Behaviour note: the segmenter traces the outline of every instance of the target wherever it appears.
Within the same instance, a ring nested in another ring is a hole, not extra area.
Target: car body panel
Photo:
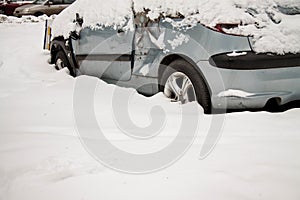
[[[206,61],[200,61],[196,64],[201,68],[203,73],[211,88],[212,103],[215,108],[231,108],[235,109],[242,108],[261,108],[266,104],[268,100],[277,98],[279,101],[279,106],[288,102],[296,100],[300,98],[300,67],[268,69],[250,70],[237,70],[216,68]],[[248,96],[240,96],[236,95],[222,96],[222,92],[230,90],[230,88],[252,94]],[[214,81],[217,75],[221,78],[221,82]],[[227,105],[223,105],[225,101]]]
[[[72,40],[73,49],[80,66],[80,70],[82,74],[94,76],[101,78],[115,80],[126,81],[130,80],[132,67],[132,58],[131,60],[132,52],[132,47],[134,35],[134,31],[130,31],[122,32],[118,33],[113,27],[106,27],[99,30],[92,30],[88,28],[82,30],[80,34],[80,40]],[[77,58],[83,57],[83,59],[79,59]]]
[[[73,1],[59,0],[47,0],[42,3],[36,3],[34,2],[33,4],[29,5],[22,6],[18,8],[14,11],[14,15],[18,17],[25,15],[40,15],[45,14],[49,16],[54,14],[58,14],[63,10],[69,6]]]
[[[71,40],[73,48],[70,52],[74,54],[76,66],[77,74],[83,74],[95,76],[101,78],[109,83],[116,84],[120,86],[136,88],[140,92],[148,95],[152,95],[159,92],[159,81],[161,74],[163,68],[168,67],[163,65],[168,58],[181,58],[189,62],[204,79],[210,92],[213,107],[223,109],[229,108],[233,109],[256,108],[262,108],[270,99],[276,99],[279,104],[283,104],[300,98],[300,66],[269,68],[265,69],[258,69],[255,62],[253,62],[253,67],[248,69],[229,69],[217,67],[218,63],[214,63],[213,57],[220,54],[227,56],[230,64],[230,60],[243,60],[241,56],[249,54],[256,55],[251,48],[251,38],[243,36],[239,36],[221,33],[206,27],[199,23],[194,27],[183,29],[174,28],[170,23],[163,19],[159,21],[150,23],[144,27],[134,24],[135,28],[123,30],[119,33],[117,28],[113,27],[105,28],[94,30],[87,28],[83,29],[80,33],[80,39]],[[230,95],[221,96],[222,93],[232,89],[251,94],[247,96]],[[88,54],[93,56],[98,54],[98,58],[78,60],[79,56]],[[126,61],[119,58],[126,55],[128,56]],[[110,61],[106,60],[102,58],[110,55]],[[282,59],[289,59],[288,55]]]
[[[16,8],[20,7],[24,5],[30,4],[34,1],[32,0],[33,1],[25,0],[12,0],[8,1],[4,1],[1,3],[0,4],[0,14],[10,15],[14,15],[13,14]]]

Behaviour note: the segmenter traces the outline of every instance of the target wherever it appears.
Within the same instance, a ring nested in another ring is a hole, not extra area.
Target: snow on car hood
[[[279,54],[292,53],[300,53],[300,0],[223,0],[161,0],[112,0],[108,1],[100,0],[78,0],[66,9],[58,16],[53,24],[53,36],[57,36],[61,35],[67,37],[71,31],[76,29],[74,21],[75,13],[79,13],[84,19],[83,27],[98,28],[102,26],[113,26],[116,28],[120,26],[124,26],[128,20],[132,17],[132,7],[136,13],[146,10],[150,10],[147,15],[152,19],[158,18],[161,14],[166,17],[171,16],[184,16],[183,21],[171,23],[175,26],[180,28],[188,27],[192,27],[199,22],[209,27],[213,28],[220,23],[225,23],[240,24],[237,28],[226,30],[226,32],[234,34],[239,34],[247,36],[253,36],[253,48],[257,53],[270,52]]]
[[[90,27],[94,29],[100,28],[102,26],[115,26],[117,29],[117,26],[123,26],[132,15],[132,1],[130,0],[77,0],[67,8],[60,13],[56,18],[52,26],[53,33],[52,31],[53,36],[60,36],[68,37],[70,32],[76,29],[76,26],[74,22],[76,12],[79,13],[81,18],[82,16],[84,20],[83,27]]]

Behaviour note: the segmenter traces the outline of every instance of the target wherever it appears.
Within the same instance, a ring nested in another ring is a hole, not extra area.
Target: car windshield
[[[47,0],[37,0],[32,3],[34,4],[42,4]]]

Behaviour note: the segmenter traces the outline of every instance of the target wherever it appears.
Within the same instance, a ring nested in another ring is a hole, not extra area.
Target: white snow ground
[[[235,199],[265,199],[269,200],[284,199],[293,200],[300,199],[300,161],[299,157],[300,147],[299,119],[300,109],[293,109],[286,112],[277,114],[262,112],[253,113],[247,112],[227,114],[221,138],[212,153],[204,160],[199,160],[199,154],[211,116],[205,116],[201,114],[200,126],[196,140],[192,146],[180,160],[168,168],[155,173],[143,175],[136,175],[124,174],[110,170],[94,160],[85,150],[81,144],[75,129],[72,102],[75,79],[71,78],[65,71],[57,71],[46,62],[50,54],[42,49],[44,23],[29,23],[27,24],[0,24],[0,200],[32,200],[36,199],[51,200],[61,200],[138,199],[151,200],[155,199],[164,200]],[[99,82],[101,89],[97,90],[95,98],[97,99],[96,112],[99,121],[106,120],[103,126],[103,130],[107,137],[111,137],[112,142],[131,151],[137,151],[141,146],[154,148],[164,146],[173,138],[173,129],[167,126],[164,136],[156,139],[154,145],[150,142],[140,145],[137,141],[129,139],[122,134],[110,118],[111,114],[111,106],[109,98],[101,98],[105,91],[108,95],[115,86]],[[135,94],[134,106],[130,111],[134,120],[142,125],[147,125],[149,120],[145,113],[149,113],[148,109],[149,105],[156,104],[162,105],[167,111],[167,117],[172,120],[176,120],[180,109],[178,105],[169,103],[161,94],[148,99]],[[133,91],[127,88],[128,93]]]

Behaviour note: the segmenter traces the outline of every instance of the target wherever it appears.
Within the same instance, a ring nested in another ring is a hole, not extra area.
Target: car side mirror
[[[47,5],[49,6],[53,5],[53,2],[52,1],[48,1]]]
[[[73,32],[70,32],[70,38],[74,40],[76,40],[80,39],[80,38],[79,34],[75,31],[71,31]]]
[[[75,22],[81,27],[83,23],[83,17],[80,17],[79,13],[76,13],[76,15]]]

